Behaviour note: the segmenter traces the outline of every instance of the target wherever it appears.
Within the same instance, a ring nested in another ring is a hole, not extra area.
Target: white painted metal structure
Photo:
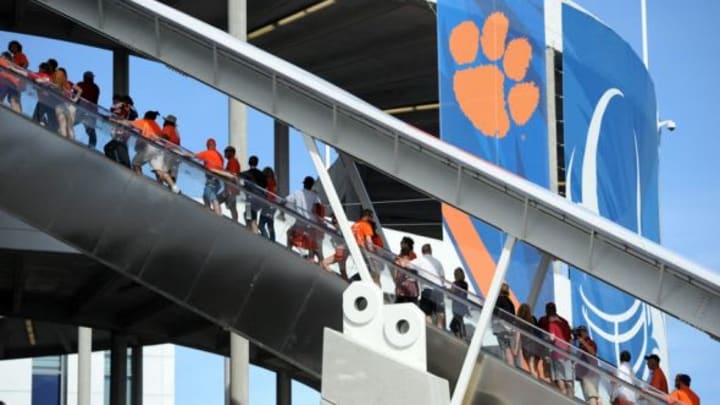
[[[516,241],[515,237],[509,236],[505,241],[487,296],[474,332],[467,351],[451,400],[451,405],[461,405],[465,403],[471,378],[476,361],[481,351],[483,338],[490,325],[497,300],[499,296],[502,284],[508,269],[513,251]]]
[[[707,270],[620,226],[502,169],[435,138],[385,113],[331,84],[283,60],[273,56],[216,28],[153,0],[33,0],[154,59],[159,60],[316,138],[355,158],[477,218],[660,309],[714,336],[720,336],[720,277]]]
[[[308,135],[303,135],[304,142],[313,163],[319,175],[322,184],[332,209],[336,217],[338,225],[352,257],[355,258],[362,258],[363,256],[359,246],[353,235],[350,225],[335,188],[328,172],[320,155],[316,144],[312,137]],[[353,260],[362,280],[367,282],[371,282],[371,278],[370,273],[364,260]]]

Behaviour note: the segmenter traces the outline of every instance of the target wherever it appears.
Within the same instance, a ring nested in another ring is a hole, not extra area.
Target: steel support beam
[[[314,140],[311,136],[303,134],[303,138],[310,157],[320,178],[324,190],[327,197],[347,246],[362,280],[372,282],[368,268],[363,255],[357,242],[353,234],[348,220],[331,178],[323,163],[316,144]]]
[[[275,119],[274,124],[274,163],[277,182],[277,194],[281,196],[285,196],[289,194],[290,160],[289,135],[289,126],[281,121]]]
[[[278,371],[276,375],[276,405],[291,405],[292,401],[291,384],[292,380],[289,373],[286,371]]]
[[[144,390],[143,385],[143,346],[133,346],[131,352],[131,392],[130,405],[142,405],[143,401],[143,394]]]
[[[516,239],[511,236],[507,236],[487,295],[484,302],[477,325],[468,348],[451,400],[451,405],[462,405],[468,393],[474,393],[474,389],[469,389],[470,382],[473,371],[478,361],[484,335],[490,325],[495,307],[505,275],[509,266]]]
[[[527,301],[528,305],[535,311],[537,302],[542,286],[547,275],[552,261],[550,256],[543,254],[541,257],[540,263],[538,264],[529,295]]]
[[[340,152],[339,155],[342,163],[346,170],[345,171],[356,195],[362,205],[362,208],[367,208],[373,210],[373,216],[377,222],[377,230],[385,247],[390,246],[386,238],[384,230],[379,221],[379,218],[359,172],[355,161],[351,156],[344,152]]]
[[[129,51],[123,48],[113,49],[113,94],[125,95],[129,94]]]
[[[114,333],[111,338],[110,369],[110,405],[127,405],[127,348],[128,350],[127,340],[125,336]]]

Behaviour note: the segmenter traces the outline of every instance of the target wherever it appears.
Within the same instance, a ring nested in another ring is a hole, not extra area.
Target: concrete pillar
[[[129,52],[125,49],[113,49],[113,94],[119,94],[124,95],[129,94]]]
[[[90,405],[91,397],[91,368],[92,346],[92,329],[84,327],[78,327],[78,374],[77,387],[78,405]]]
[[[278,371],[276,377],[276,401],[277,405],[291,405],[292,401],[291,392],[291,379],[289,373],[285,371]]]
[[[274,123],[274,158],[275,170],[277,181],[277,194],[281,196],[285,196],[289,194],[290,159],[289,152],[289,126],[281,121],[275,120]]]
[[[113,334],[111,339],[110,372],[110,405],[127,405],[127,343],[125,336]]]
[[[142,405],[143,401],[143,346],[133,346],[131,353],[131,398],[130,405]]]
[[[230,380],[229,399],[230,405],[249,405],[249,342],[241,336],[231,332],[230,335]]]
[[[249,385],[249,341],[231,332],[230,339],[231,354],[229,368],[230,373],[229,400],[230,405],[247,405],[249,401],[248,389]],[[237,152],[237,157],[241,164],[246,165],[248,157],[247,134],[247,110],[245,105],[233,99],[229,99],[229,144],[235,147]],[[247,34],[247,0],[227,0],[228,10],[228,31],[230,35],[242,40],[246,40]]]
[[[229,98],[228,106],[229,110],[229,144],[235,147],[237,152],[237,157],[242,165],[246,165],[248,156],[247,129],[247,110],[245,105],[236,100]],[[228,8],[228,33],[241,40],[246,40],[247,34],[247,0],[227,0]]]

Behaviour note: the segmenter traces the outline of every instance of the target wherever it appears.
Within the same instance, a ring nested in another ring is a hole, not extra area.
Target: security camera
[[[667,128],[670,132],[674,131],[677,127],[677,125],[675,121],[671,120],[666,120],[658,123],[658,131],[662,129],[663,128]]]

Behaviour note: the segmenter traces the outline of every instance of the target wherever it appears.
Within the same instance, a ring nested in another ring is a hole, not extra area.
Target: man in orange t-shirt
[[[203,199],[206,205],[214,212],[220,216],[222,213],[219,201],[219,195],[221,187],[220,178],[208,172],[206,176],[206,182],[203,194]],[[203,162],[205,168],[212,172],[223,173],[223,168],[224,160],[222,156],[216,149],[216,142],[213,138],[209,138],[206,143],[207,150],[198,153],[194,156]]]
[[[221,197],[220,202],[225,204],[230,211],[234,221],[238,221],[237,200],[237,196],[239,193],[239,188],[235,186],[226,185]],[[224,155],[227,160],[225,170],[229,173],[237,177],[240,176],[241,170],[241,166],[236,156],[236,149],[231,146],[227,146],[224,151]]]
[[[167,184],[175,193],[179,193],[179,189],[175,183],[175,179],[168,174],[167,157],[169,153],[164,151],[157,146],[136,137],[135,142],[135,155],[132,162],[133,169],[138,175],[142,175],[142,166],[149,162],[152,170],[156,175],[158,182]],[[151,140],[157,139],[160,135],[162,131],[155,120],[160,113],[156,111],[147,111],[142,118],[130,122],[140,133],[141,137]]]
[[[364,209],[361,217],[352,227],[353,234],[357,243],[360,247],[370,251],[374,251],[374,245],[372,239],[374,234],[372,226],[370,222],[372,220],[373,212],[369,209]]]
[[[676,390],[671,393],[668,401],[670,405],[700,405],[700,397],[690,388],[691,380],[690,376],[685,374],[678,374],[675,379],[675,384]]]
[[[373,239],[376,233],[372,222],[373,216],[373,211],[369,209],[363,209],[361,217],[352,227],[352,232],[359,246],[370,252],[374,252],[378,249],[373,241]],[[379,260],[375,260],[371,257],[369,258],[371,278],[376,285],[380,286],[380,271],[383,265]],[[351,280],[358,280],[357,275]]]
[[[173,145],[178,146],[180,145],[180,137],[177,128],[177,118],[173,115],[168,115],[163,118],[164,121],[160,136],[169,143],[168,147],[172,148]],[[168,153],[168,160],[167,162],[168,172],[174,181],[177,181],[177,177],[180,161],[180,160]]]
[[[660,359],[658,355],[654,354],[649,355],[644,357],[647,363],[647,368],[651,371],[650,386],[651,386],[665,394],[669,393],[667,381],[665,374],[659,365],[660,363]]]

